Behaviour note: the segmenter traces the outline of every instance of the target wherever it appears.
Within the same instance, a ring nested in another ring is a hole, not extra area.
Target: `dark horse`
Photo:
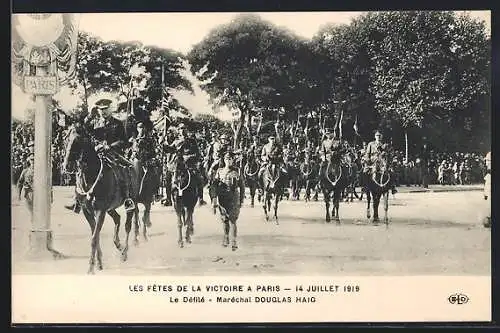
[[[339,206],[341,199],[342,193],[349,183],[349,166],[341,160],[341,157],[337,154],[330,154],[325,162],[325,165],[320,172],[320,183],[325,203],[326,213],[325,222],[330,222],[332,217],[338,223],[340,223],[339,212]],[[330,217],[330,200],[332,200],[332,212]]]
[[[191,243],[191,237],[194,233],[194,224],[193,217],[194,209],[198,200],[198,184],[196,184],[194,174],[194,168],[188,168],[186,164],[183,160],[182,156],[177,156],[177,169],[174,181],[176,185],[172,189],[172,200],[178,219],[178,241],[179,247],[184,248],[183,235],[183,226],[186,226],[185,239],[188,244]]]
[[[244,177],[246,185],[249,189],[250,195],[250,206],[254,208],[255,200],[255,195],[259,185],[258,178],[258,172],[260,168],[260,165],[254,153],[251,153],[246,156],[245,163],[243,169],[244,173]],[[258,197],[258,201],[262,200],[261,199],[260,194]]]
[[[274,162],[276,159],[272,158],[270,163],[266,166],[262,174],[261,184],[263,184],[263,207],[265,215],[266,221],[269,221],[269,217],[268,213],[271,209],[271,202],[273,202],[274,217],[277,225],[279,224],[278,219],[277,211],[279,202],[282,197],[286,183],[288,180],[288,176],[284,175],[281,169],[280,165]]]
[[[363,181],[363,186],[365,189],[367,196],[367,218],[370,219],[371,215],[370,206],[371,198],[373,198],[373,217],[372,222],[376,225],[379,221],[379,217],[378,210],[381,198],[383,197],[384,201],[384,221],[387,226],[388,224],[388,205],[389,191],[391,188],[391,179],[392,175],[389,163],[389,159],[386,153],[382,153],[375,161],[372,167],[362,173]]]
[[[136,199],[136,203],[140,203],[144,205],[144,210],[142,219],[143,225],[143,236],[146,241],[147,239],[147,227],[151,227],[152,223],[150,218],[151,206],[155,199],[155,197],[159,190],[161,182],[161,167],[155,163],[151,163],[145,167],[140,161],[135,161],[136,165],[136,172],[138,176],[139,183],[138,184],[138,194]],[[138,241],[137,237],[139,224],[135,223],[135,233],[136,237],[134,241],[137,245]],[[134,218],[138,218],[136,214]]]
[[[121,246],[119,238],[120,217],[116,209],[123,205],[125,198],[122,182],[132,182],[136,191],[130,193],[131,199],[137,202],[137,173],[131,169],[126,180],[119,170],[120,166],[117,166],[106,157],[99,155],[95,150],[88,133],[81,128],[73,128],[68,135],[63,170],[70,173],[76,171],[76,193],[77,199],[90,226],[92,234],[91,243],[91,252],[88,273],[93,274],[96,256],[99,271],[103,269],[102,260],[102,251],[100,245],[100,234],[104,221],[106,213],[111,216],[115,224],[113,241],[117,249],[121,251],[122,262],[127,260],[129,236],[131,230],[132,218],[135,217],[136,229],[136,241],[138,232],[138,209],[136,204],[134,210],[127,212],[125,227],[126,233],[125,247]]]
[[[318,164],[314,163],[307,157],[300,165],[300,177],[299,194],[302,187],[302,185],[305,189],[305,200],[306,202],[310,201],[311,197],[311,193],[316,187],[319,181],[318,177],[319,169]],[[317,196],[316,197],[317,200]]]

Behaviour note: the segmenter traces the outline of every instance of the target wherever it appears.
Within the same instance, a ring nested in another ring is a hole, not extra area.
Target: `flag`
[[[358,117],[356,113],[355,121],[353,126],[354,132],[355,130],[356,135],[359,135],[358,130]]]

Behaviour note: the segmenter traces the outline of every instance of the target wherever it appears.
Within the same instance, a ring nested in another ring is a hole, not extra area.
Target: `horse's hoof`
[[[179,242],[178,244],[180,248],[183,248],[184,246],[183,242]]]
[[[239,248],[238,247],[237,245],[233,245],[232,247],[232,251],[235,251]]]
[[[152,227],[152,223],[151,222],[147,222],[146,224],[145,222],[145,226],[148,228],[151,228]]]
[[[148,243],[149,239],[145,234],[143,238],[146,243],[147,241]]]
[[[252,208],[254,208],[254,204],[253,203],[249,206]]]
[[[124,262],[126,262],[128,258],[128,257],[127,253],[122,253],[121,257],[121,261]]]
[[[89,271],[88,269],[87,274],[92,275],[96,274],[95,273],[94,269],[93,268],[89,268]]]
[[[101,271],[103,270],[103,266],[102,263],[100,264],[98,264],[98,270]]]
[[[139,242],[138,239],[135,239],[134,242],[134,246],[137,246],[135,247],[139,246]]]

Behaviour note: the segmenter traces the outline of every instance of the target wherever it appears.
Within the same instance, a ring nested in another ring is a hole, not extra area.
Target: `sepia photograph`
[[[245,303],[249,320],[282,321],[287,310],[290,320],[342,320],[376,320],[369,304],[356,315],[344,308],[361,302],[352,295],[376,300],[377,290],[395,303],[405,303],[404,297],[423,298],[417,307],[430,313],[419,320],[491,320],[491,11],[421,11],[328,12],[114,13],[37,13],[12,15],[11,224],[14,322],[44,321],[32,297],[60,304],[45,308],[49,321],[56,321],[54,308],[81,311],[82,321],[142,321],[124,312],[103,318],[91,313],[92,303],[83,299],[104,288],[94,300],[121,308],[143,293],[146,304],[177,303],[171,293],[179,292],[179,303],[210,303],[216,313],[218,303]],[[180,316],[199,323],[209,317],[200,306],[194,319],[175,306]],[[284,303],[316,303],[326,318],[307,307],[286,308]],[[146,321],[174,320],[173,313],[154,318],[145,314]],[[425,297],[440,297],[437,309],[425,304]],[[324,305],[343,307],[335,318]],[[393,313],[380,320],[412,320]],[[436,281],[422,288],[423,278]],[[453,309],[448,318],[443,311]]]

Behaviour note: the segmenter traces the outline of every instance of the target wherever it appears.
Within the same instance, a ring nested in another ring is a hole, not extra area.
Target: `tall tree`
[[[192,72],[197,75],[200,80],[205,82],[202,87],[216,103],[222,104],[239,111],[234,144],[238,146],[245,123],[256,109],[262,109],[266,116],[276,117],[277,111],[283,108],[285,112],[293,106],[297,98],[294,94],[296,88],[302,84],[293,73],[299,64],[297,51],[304,42],[287,30],[279,28],[255,15],[244,14],[237,17],[231,23],[217,27],[209,33],[207,37],[193,48],[187,57],[192,65]]]

